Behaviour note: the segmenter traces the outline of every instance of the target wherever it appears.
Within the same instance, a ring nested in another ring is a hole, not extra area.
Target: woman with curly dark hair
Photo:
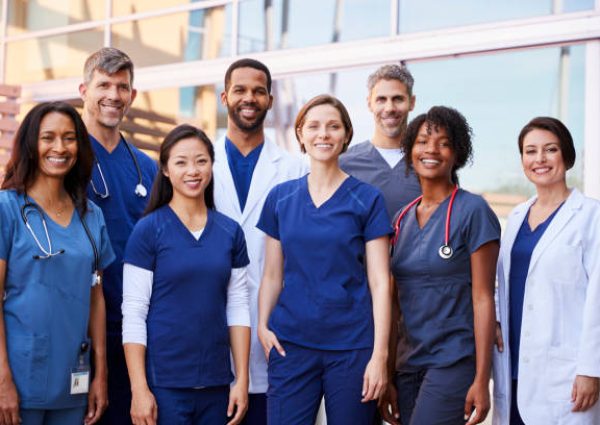
[[[392,403],[392,409],[403,425],[481,423],[485,418],[490,406],[488,389],[494,329],[494,275],[499,247],[500,227],[497,218],[482,198],[459,188],[457,171],[469,161],[472,155],[471,130],[463,115],[451,108],[436,106],[413,120],[408,127],[404,145],[408,165],[414,169],[420,181],[423,194],[398,212],[393,222],[395,229],[391,266],[398,290],[397,301],[403,314],[409,348],[407,357],[398,360],[395,366],[395,378],[388,389],[386,408]]]

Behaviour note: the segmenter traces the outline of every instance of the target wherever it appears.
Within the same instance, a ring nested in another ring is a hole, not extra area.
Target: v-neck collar
[[[373,142],[369,140],[368,142],[370,146],[371,156],[375,159],[381,163],[386,167],[387,167],[387,170],[394,170],[400,166],[404,159],[404,155],[392,168],[386,159],[383,156],[378,149],[373,143]]]
[[[42,217],[37,217],[41,220],[44,220],[52,226],[62,230],[66,230],[70,228],[74,221],[75,215],[78,214],[75,204],[68,223],[68,224],[64,226],[57,222],[30,196],[26,196],[23,206],[27,201],[40,210],[33,210],[36,208],[29,208],[27,212],[29,217],[32,211],[34,216],[39,215],[41,211],[43,215]]]
[[[196,239],[190,230],[184,224],[179,217],[171,207],[167,203],[166,207],[168,212],[172,217],[180,234],[181,234],[183,238],[187,239],[192,245],[196,246],[201,245],[209,232],[213,219],[212,215],[213,213],[211,209],[207,209],[207,219],[202,233],[198,239]]]
[[[308,174],[301,178],[302,189],[305,194],[308,203],[312,210],[316,211],[320,211],[327,207],[330,203],[339,197],[342,196],[345,191],[346,186],[348,186],[352,180],[356,180],[351,176],[346,177],[330,197],[323,202],[318,206],[316,206],[312,197],[309,190],[308,183]]]
[[[413,207],[414,209],[413,213],[416,225],[419,232],[424,231],[428,226],[430,222],[435,221],[434,216],[436,219],[439,214],[439,211],[442,210],[444,215],[446,214],[448,208],[448,204],[452,194],[450,194],[441,202],[435,210],[430,216],[426,223],[421,227],[418,220],[417,211],[418,206],[421,201],[420,201]],[[457,197],[460,190],[460,188],[457,193]]]

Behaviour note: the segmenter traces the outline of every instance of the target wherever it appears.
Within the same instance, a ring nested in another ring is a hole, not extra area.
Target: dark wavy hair
[[[535,129],[550,131],[559,141],[559,145],[565,167],[568,170],[572,168],[576,159],[576,152],[572,136],[566,126],[559,120],[555,118],[542,116],[534,118],[527,124],[523,128],[520,133],[518,139],[518,143],[519,151],[522,157],[523,151],[523,143],[525,138],[528,133]]]
[[[2,184],[1,189],[13,189],[20,193],[25,193],[35,181],[39,168],[39,158],[38,149],[40,125],[44,117],[48,114],[54,112],[66,115],[74,124],[77,142],[77,154],[75,163],[64,178],[64,188],[72,199],[77,209],[83,216],[87,210],[87,199],[86,190],[91,178],[94,156],[87,130],[79,114],[74,107],[64,102],[45,102],[37,105],[29,111],[23,120],[14,138],[12,153],[6,168],[5,178]]]
[[[454,184],[458,184],[458,178],[457,171],[466,165],[472,158],[472,130],[464,116],[458,111],[452,108],[443,106],[433,106],[427,113],[419,115],[411,121],[407,128],[402,144],[405,154],[404,158],[407,164],[407,173],[412,164],[411,152],[418,135],[420,129],[423,124],[426,124],[428,133],[441,128],[445,129],[455,156],[455,162],[451,172],[451,180]]]
[[[202,142],[207,149],[212,163],[214,164],[214,149],[212,143],[206,134],[200,129],[188,124],[183,124],[176,127],[167,134],[160,148],[159,159],[159,170],[154,181],[149,202],[144,213],[146,215],[167,204],[171,201],[173,194],[173,187],[169,178],[164,175],[170,155],[171,149],[180,141],[187,138],[195,138]],[[214,196],[214,183],[212,178],[205,190],[204,195],[205,205],[210,209],[215,209]]]

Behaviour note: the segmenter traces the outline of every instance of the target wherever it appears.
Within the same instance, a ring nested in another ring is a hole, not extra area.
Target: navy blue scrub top
[[[240,206],[240,211],[243,211],[246,203],[252,179],[253,173],[261,153],[264,143],[262,143],[252,150],[248,155],[244,156],[230,140],[226,136],[225,141],[225,147],[227,159],[235,187]]]
[[[343,350],[373,347],[373,319],[371,295],[367,280],[365,258],[365,245],[368,241],[391,234],[390,222],[382,195],[377,189],[350,176],[345,180],[331,197],[318,208],[314,205],[308,190],[307,176],[276,185],[268,195],[257,227],[281,242],[284,259],[284,286],[269,321],[269,326],[279,339],[306,347],[328,350]]]
[[[511,262],[509,274],[509,281],[510,285],[509,296],[509,343],[511,359],[511,373],[512,379],[518,379],[518,365],[524,297],[527,277],[532,254],[537,244],[556,214],[560,208],[560,205],[545,221],[541,223],[532,231],[528,223],[529,211],[528,211],[516,237],[511,252]]]
[[[415,205],[401,220],[399,237],[394,247],[391,263],[392,271],[396,281],[400,305],[408,337],[409,352],[406,364],[399,365],[399,371],[413,371],[423,368],[448,366],[475,354],[474,343],[471,267],[470,255],[486,243],[500,239],[500,225],[496,216],[482,197],[459,189],[453,204],[450,223],[450,245],[454,251],[453,256],[446,260],[439,256],[438,251],[445,238],[445,223],[449,196],[439,205],[423,228],[419,227]]]
[[[86,406],[88,394],[70,395],[70,381],[71,369],[78,366],[81,343],[88,340],[88,331],[92,277],[94,269],[94,258],[93,249],[77,212],[73,213],[70,223],[65,228],[44,214],[53,252],[64,248],[64,253],[45,259],[34,260],[31,256],[43,254],[21,217],[21,208],[25,202],[22,194],[18,194],[13,190],[2,190],[0,194],[0,221],[2,228],[0,235],[0,258],[6,262],[5,295],[3,310],[8,360],[19,397],[20,407],[28,409],[63,409]],[[96,205],[88,201],[88,211],[83,217],[95,242],[98,252],[100,269],[106,268],[114,258],[102,213]],[[27,207],[29,222],[41,245],[47,249],[47,242],[40,214],[33,207]],[[85,356],[89,364],[89,349]]]
[[[123,256],[126,244],[135,224],[141,217],[149,199],[153,181],[157,172],[157,165],[153,160],[130,143],[129,145],[138,162],[142,175],[142,181],[148,192],[147,197],[140,197],[135,194],[135,188],[138,183],[138,175],[132,158],[122,140],[110,154],[91,134],[90,138],[96,158],[100,165],[109,193],[108,198],[102,198],[95,193],[89,184],[88,189],[88,197],[101,208],[105,219],[111,243],[116,256],[115,261],[104,271],[103,286],[106,305],[107,321],[119,324],[122,320],[121,306],[122,302],[122,286]],[[99,193],[104,194],[106,190],[97,167],[93,165],[92,182]],[[109,329],[121,329],[120,325]]]
[[[243,231],[235,221],[214,210],[209,210],[206,225],[198,241],[195,238],[169,206],[165,205],[141,219],[135,227],[127,245],[124,262],[153,272],[152,291],[147,319],[147,346],[146,357],[147,379],[151,386],[174,388],[191,388],[227,385],[233,380],[230,363],[229,331],[226,315],[227,293],[232,269],[248,266],[249,261]]]

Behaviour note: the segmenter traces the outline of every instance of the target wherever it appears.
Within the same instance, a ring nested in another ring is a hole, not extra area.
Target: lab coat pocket
[[[548,351],[546,372],[544,375],[546,378],[546,388],[549,401],[561,401],[570,400],[573,384],[576,374],[576,366],[577,352],[575,349],[566,347],[551,347]]]
[[[18,393],[21,402],[25,403],[32,402],[37,403],[46,401],[48,373],[48,363],[49,341],[47,336],[23,335],[9,337],[7,341],[8,356],[12,374]]]
[[[582,275],[583,267],[583,255],[581,245],[573,245],[561,243],[553,245],[549,248],[549,255],[545,256],[549,261],[546,275],[550,277],[552,281],[563,284],[576,285],[580,285],[585,282]]]

